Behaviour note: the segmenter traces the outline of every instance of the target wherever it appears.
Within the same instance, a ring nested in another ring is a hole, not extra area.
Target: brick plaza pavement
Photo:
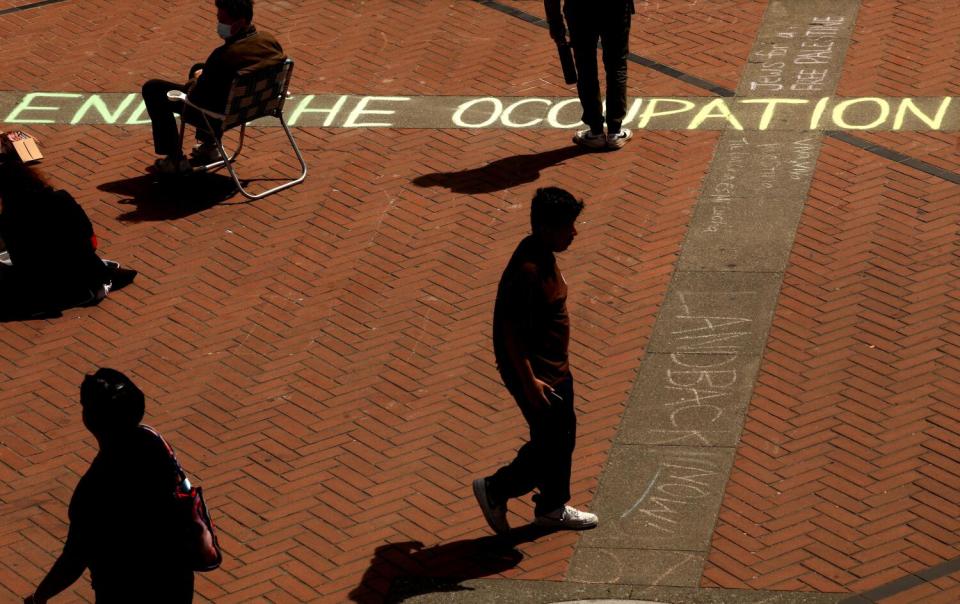
[[[583,574],[601,536],[517,534],[516,552],[493,548],[468,483],[504,463],[524,439],[524,428],[493,367],[489,333],[495,283],[516,242],[527,232],[528,201],[538,185],[562,185],[588,201],[579,239],[560,260],[569,284],[580,422],[571,503],[591,510],[614,501],[618,478],[644,486],[647,479],[611,475],[613,443],[622,442],[644,364],[653,361],[664,302],[678,287],[684,251],[694,249],[698,201],[717,172],[729,129],[662,128],[642,131],[616,154],[580,154],[571,147],[569,128],[300,127],[294,131],[311,171],[305,184],[258,202],[244,203],[218,176],[199,180],[191,191],[153,181],[143,170],[153,159],[148,125],[71,123],[69,111],[51,123],[23,123],[43,142],[43,172],[76,195],[96,225],[103,253],[141,271],[135,283],[94,307],[67,312],[59,320],[0,323],[0,601],[18,601],[49,569],[66,535],[66,503],[95,449],[77,413],[77,385],[89,368],[106,365],[127,371],[148,395],[147,421],[164,432],[208,497],[226,554],[221,570],[197,576],[197,602],[379,602],[401,582],[444,576],[474,591],[434,593],[442,601],[557,601],[601,594],[666,601],[803,601],[803,594],[865,595],[867,602],[954,602],[960,600],[960,402],[960,248],[957,243],[960,158],[956,131],[857,131],[860,140],[923,162],[928,170],[825,136],[780,270],[776,297],[739,432],[716,504],[698,520],[710,525],[695,569],[680,578],[658,572],[658,580]],[[307,94],[412,97],[567,97],[546,30],[497,8],[543,16],[540,2],[261,0],[255,17],[296,60],[291,105]],[[0,0],[1,93],[130,93],[149,77],[177,78],[216,44],[212,8],[177,0],[159,17],[153,5],[132,0],[72,0],[43,4]],[[692,77],[740,94],[757,37],[784,2],[638,2],[631,39],[632,51],[676,72],[630,64],[630,97],[714,97]],[[959,94],[960,11],[948,1],[848,2],[855,17],[834,94],[840,97],[949,97]],[[239,169],[262,180],[293,171],[277,129],[254,129]],[[533,511],[527,501],[512,504],[510,523],[522,527]],[[93,601],[84,578],[58,601]],[[636,557],[685,548],[640,544]]]

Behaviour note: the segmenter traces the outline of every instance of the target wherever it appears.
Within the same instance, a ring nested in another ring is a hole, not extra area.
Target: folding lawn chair
[[[203,128],[212,134],[222,159],[196,168],[201,171],[215,171],[225,166],[242,195],[252,200],[260,199],[278,191],[291,187],[303,181],[307,174],[307,167],[301,153],[283,116],[283,108],[292,74],[293,61],[287,57],[283,62],[248,73],[238,75],[233,81],[223,113],[216,113],[192,103],[183,91],[168,91],[168,99],[184,102],[184,106],[196,110],[202,117],[204,123],[195,127]],[[233,165],[243,146],[246,124],[261,117],[272,117],[278,119],[296,155],[301,167],[300,175],[296,178],[257,194],[250,193],[242,186]],[[240,125],[239,143],[235,152],[228,157],[222,143],[222,133]],[[186,123],[181,114],[180,143],[182,147]],[[219,132],[211,123],[211,119],[220,121]]]

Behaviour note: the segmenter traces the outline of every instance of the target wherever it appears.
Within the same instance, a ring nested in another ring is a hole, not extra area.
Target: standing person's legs
[[[563,507],[570,499],[570,482],[573,452],[575,448],[577,423],[573,403],[574,396],[572,378],[556,385],[554,389],[562,400],[552,404],[546,415],[546,421],[537,426],[538,431],[536,451],[539,455],[536,461],[537,467],[539,493],[534,496],[535,516],[543,516]]]
[[[537,515],[546,514],[562,506],[570,499],[569,486],[573,450],[575,445],[576,421],[573,405],[572,381],[567,381],[557,386],[556,390],[564,401],[553,404],[550,408],[538,411],[531,409],[519,392],[513,394],[529,426],[531,439],[520,448],[514,460],[486,480],[489,497],[497,503],[525,495],[537,487],[541,491],[535,497]]]
[[[152,125],[155,152],[160,155],[177,156],[181,154],[179,135],[179,128],[174,114],[182,111],[182,103],[167,99],[167,92],[173,90],[185,91],[185,85],[164,80],[154,79],[146,82],[142,88],[142,94]]]
[[[580,101],[583,109],[582,120],[594,134],[601,134],[603,130],[603,108],[598,78],[597,45],[600,38],[600,32],[594,12],[596,7],[589,6],[587,2],[578,1],[565,3],[565,14],[570,36],[570,41],[578,74],[577,88]]]
[[[628,70],[627,63],[627,56],[629,52],[629,37],[631,22],[631,17],[627,3],[608,2],[607,14],[603,17],[602,34],[602,55],[606,76],[606,104],[607,114],[606,118],[608,134],[619,132],[622,121],[626,114],[626,94]]]

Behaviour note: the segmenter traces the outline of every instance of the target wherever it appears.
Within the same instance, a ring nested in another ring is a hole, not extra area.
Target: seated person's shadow
[[[470,194],[489,193],[511,188],[523,184],[536,181],[543,169],[559,164],[566,160],[590,152],[580,147],[575,145],[538,153],[518,155],[495,160],[481,167],[452,172],[424,174],[411,181],[418,186],[424,187],[443,186],[455,193]]]
[[[120,221],[131,222],[166,220],[181,218],[212,207],[231,198],[238,193],[236,186],[228,175],[216,173],[196,173],[176,176],[149,174],[104,183],[98,186],[99,190],[121,196],[119,203],[123,205],[131,205],[136,207],[118,217]]]

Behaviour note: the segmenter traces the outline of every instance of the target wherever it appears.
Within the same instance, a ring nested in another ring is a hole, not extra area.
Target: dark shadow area
[[[121,215],[118,220],[125,222],[157,221],[181,218],[210,208],[234,196],[237,192],[235,184],[228,175],[217,173],[198,173],[179,176],[147,174],[131,178],[104,183],[98,186],[99,190],[123,196],[119,203],[123,205],[131,205],[136,207]]]
[[[15,304],[9,304],[9,299],[0,297],[0,323],[49,320],[62,317],[64,311],[74,308],[97,306],[107,297],[131,284],[139,273],[135,270],[121,266],[110,260],[107,269],[107,275],[110,285],[108,294],[96,295],[92,290],[74,302],[52,302],[48,304],[41,304],[34,308],[25,308]],[[20,280],[11,279],[12,270],[9,265],[4,262],[6,254],[0,251],[0,292],[8,289],[22,293],[18,301],[23,299],[23,292],[29,291],[31,284],[25,284]]]
[[[350,601],[362,604],[381,604],[385,602],[401,602],[410,597],[427,593],[464,591],[470,589],[459,584],[467,580],[496,574],[516,566],[524,557],[516,548],[518,544],[532,541],[554,531],[531,525],[512,529],[506,536],[492,536],[437,545],[425,548],[422,543],[414,541],[386,544],[377,548],[373,558],[360,583],[349,595]]]
[[[563,161],[591,152],[575,145],[538,153],[518,155],[496,160],[478,168],[446,173],[433,173],[420,176],[411,181],[416,185],[422,187],[442,186],[455,193],[468,194],[491,193],[538,180],[543,169],[559,164]]]

